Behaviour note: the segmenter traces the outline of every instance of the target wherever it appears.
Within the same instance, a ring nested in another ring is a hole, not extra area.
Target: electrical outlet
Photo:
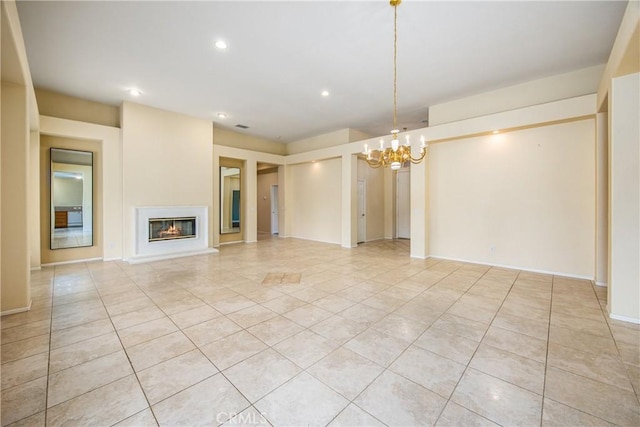
[[[495,251],[496,247],[494,246],[490,246],[490,251],[491,253],[495,253]]]

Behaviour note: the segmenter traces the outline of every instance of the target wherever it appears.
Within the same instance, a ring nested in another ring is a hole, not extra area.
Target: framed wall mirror
[[[50,238],[50,246],[51,250],[58,249],[93,246],[93,153],[89,152],[55,148],[50,148],[50,155],[50,213],[51,217]]]
[[[230,167],[220,166],[220,234],[239,233],[241,224],[241,200],[240,196],[241,182],[241,173],[240,168],[234,167]]]

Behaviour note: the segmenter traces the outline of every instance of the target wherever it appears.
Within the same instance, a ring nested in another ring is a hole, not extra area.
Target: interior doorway
[[[270,198],[271,220],[271,234],[276,236],[279,232],[278,225],[279,218],[278,211],[278,185],[271,185],[270,192]]]
[[[358,204],[357,213],[358,217],[357,234],[357,243],[362,243],[366,241],[366,181],[362,180],[357,181],[358,200]]]
[[[410,239],[411,230],[410,227],[410,168],[404,168],[397,171],[396,178],[396,234],[397,238]]]
[[[278,221],[279,223],[279,208],[278,204],[279,192],[278,193],[279,175],[278,166],[266,163],[257,163],[257,174],[256,191],[257,199],[256,203],[257,225],[257,235],[267,236],[276,235],[279,233]]]

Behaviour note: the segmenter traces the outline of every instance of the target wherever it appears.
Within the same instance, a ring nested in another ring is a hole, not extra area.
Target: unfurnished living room
[[[603,1],[61,1],[1,0],[0,282],[1,426],[640,426],[640,1]]]

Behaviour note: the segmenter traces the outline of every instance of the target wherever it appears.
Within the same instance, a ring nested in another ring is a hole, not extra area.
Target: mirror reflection
[[[221,218],[220,231],[221,234],[234,233],[240,232],[240,190],[241,186],[240,177],[240,168],[234,167],[226,167],[222,166],[220,169],[220,220]]]
[[[51,220],[50,245],[51,249],[84,247],[93,245],[93,153],[89,152],[63,149],[50,148],[51,168],[50,187],[51,201]]]

